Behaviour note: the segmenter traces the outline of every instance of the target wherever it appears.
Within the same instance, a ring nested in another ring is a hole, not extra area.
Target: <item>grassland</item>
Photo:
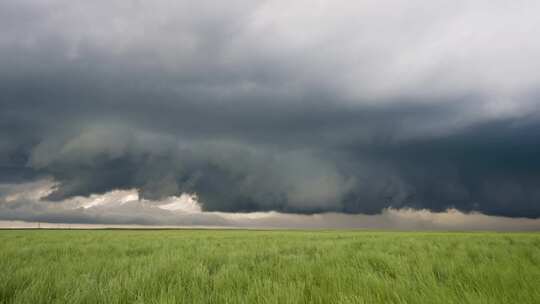
[[[14,231],[0,231],[0,303],[491,303],[540,303],[540,234],[464,233],[345,232],[176,230],[120,231],[110,230],[96,231],[52,230]]]

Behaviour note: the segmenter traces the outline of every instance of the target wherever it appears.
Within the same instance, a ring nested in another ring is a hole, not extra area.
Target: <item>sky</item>
[[[120,0],[98,1],[66,0],[5,0],[0,2],[0,221],[134,225],[174,225],[424,229],[539,229],[540,209],[540,2],[530,0],[336,1],[246,1]]]

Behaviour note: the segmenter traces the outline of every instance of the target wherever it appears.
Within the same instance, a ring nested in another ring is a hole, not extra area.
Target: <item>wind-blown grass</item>
[[[50,230],[16,231],[0,231],[0,303],[491,303],[540,303],[540,234],[470,233],[350,232],[173,230],[152,230],[54,231]]]

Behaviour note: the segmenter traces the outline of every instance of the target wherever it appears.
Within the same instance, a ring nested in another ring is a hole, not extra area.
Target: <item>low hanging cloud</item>
[[[6,186],[1,189],[3,194],[0,198],[0,228],[103,228],[126,228],[163,227],[208,228],[216,227],[227,228],[304,229],[377,229],[410,230],[445,230],[535,231],[540,229],[540,219],[532,219],[489,216],[477,213],[463,213],[452,208],[443,212],[434,212],[426,210],[400,209],[385,209],[378,215],[332,213],[323,213],[308,215],[279,213],[274,211],[245,213],[213,212],[203,211],[196,197],[192,195],[171,196],[160,200],[149,200],[140,198],[137,190],[116,190],[101,194],[94,194],[87,197],[79,196],[56,202],[52,202],[43,198],[54,190],[55,181],[45,179],[36,182]]]
[[[158,0],[153,2],[118,0],[99,2],[52,0],[9,0],[0,2],[0,185],[0,191],[28,191],[14,186],[52,178],[55,187],[16,212],[3,201],[2,219],[32,220],[33,210],[43,208],[63,221],[101,222],[122,223],[125,214],[133,214],[128,223],[161,223],[160,216],[175,224],[168,210],[137,203],[129,210],[114,212],[109,208],[98,216],[89,210],[69,209],[65,202],[120,191],[136,191],[139,199],[157,203],[172,197],[196,195],[201,214],[184,216],[198,222],[202,213],[217,224],[227,223],[227,217],[214,213],[271,212],[289,220],[322,217],[358,218],[368,213],[381,221],[395,213],[405,217],[411,208],[439,219],[439,211],[458,210],[451,214],[469,219],[486,215],[526,218],[540,217],[540,121],[538,112],[540,83],[540,5],[537,1],[413,1],[399,2],[351,1],[229,1],[225,3]],[[144,214],[157,212],[150,221]]]

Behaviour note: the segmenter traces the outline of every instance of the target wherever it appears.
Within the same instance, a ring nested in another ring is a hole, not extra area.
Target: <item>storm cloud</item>
[[[0,228],[82,228],[87,229],[114,228],[206,228],[305,229],[374,229],[397,230],[431,230],[454,231],[474,230],[509,231],[536,231],[540,229],[540,219],[517,218],[490,216],[475,212],[465,213],[452,209],[439,212],[406,208],[402,209],[386,208],[376,215],[335,213],[293,214],[272,211],[266,212],[236,213],[203,211],[196,197],[191,195],[171,196],[158,200],[142,199],[136,189],[110,191],[103,194],[94,194],[87,196],[77,196],[64,200],[52,202],[42,198],[53,190],[55,181],[45,179],[35,182],[1,186],[0,205]]]
[[[27,206],[62,206],[73,197],[89,197],[117,190],[136,189],[142,200],[158,201],[184,194],[194,194],[204,212],[268,212],[312,214],[323,213],[373,214],[410,208],[438,212],[453,210],[499,216],[535,218],[540,216],[540,62],[540,4],[536,1],[358,1],[196,1],[114,1],[8,0],[0,2],[0,183],[0,194],[25,183],[53,179],[56,187]],[[26,207],[13,213],[2,200],[1,219],[33,219],[21,215]],[[146,209],[132,209],[115,212],[107,209],[109,222],[125,213],[144,214]],[[92,222],[78,212],[67,211],[64,221]],[[217,225],[226,220],[213,214]],[[158,216],[170,216],[162,209]]]

